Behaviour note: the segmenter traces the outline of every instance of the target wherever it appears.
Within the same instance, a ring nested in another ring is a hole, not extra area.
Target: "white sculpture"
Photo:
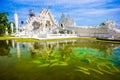
[[[7,36],[8,34],[8,28],[6,28],[5,33]]]

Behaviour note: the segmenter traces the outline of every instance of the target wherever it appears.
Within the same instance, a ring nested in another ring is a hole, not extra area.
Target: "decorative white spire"
[[[18,32],[18,16],[16,12],[15,12],[14,16],[16,29],[16,32]]]

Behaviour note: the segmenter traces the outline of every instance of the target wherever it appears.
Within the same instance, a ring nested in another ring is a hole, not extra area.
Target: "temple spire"
[[[31,9],[29,11],[29,15],[30,17],[34,17],[35,16],[34,11],[35,10]]]

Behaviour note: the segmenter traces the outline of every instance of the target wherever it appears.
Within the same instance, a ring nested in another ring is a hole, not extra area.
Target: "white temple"
[[[55,27],[56,29],[56,24],[54,19],[49,9],[42,9],[42,11],[36,16],[34,15],[33,10],[31,10],[30,17],[26,20],[27,24],[20,26],[22,27],[22,31],[20,32],[19,33],[17,36],[22,37],[37,37],[41,35],[39,34],[44,34],[48,33],[48,34],[52,33],[52,31]]]
[[[26,22],[28,23],[24,25],[22,25],[22,31],[18,33],[17,32],[15,36],[19,37],[34,38],[38,39],[49,38],[55,38],[70,37],[78,37],[74,34],[75,35],[71,34],[73,35],[69,34],[64,33],[66,34],[60,34],[59,32],[59,28],[58,28],[54,18],[51,13],[49,9],[42,9],[38,15],[36,17],[34,14],[33,10],[30,11],[30,16],[27,20]]]
[[[59,38],[76,37],[92,37],[99,38],[97,37],[102,38],[116,38],[114,39],[120,38],[120,30],[115,27],[116,25],[117,24],[113,21],[109,20],[106,21],[104,27],[103,25],[97,26],[93,27],[95,26],[76,26],[75,22],[74,21],[70,16],[65,16],[63,13],[62,15],[58,23],[58,25],[56,22],[54,18],[49,9],[42,9],[36,17],[33,10],[30,11],[30,17],[25,21],[28,23],[21,26],[22,27],[21,31],[18,31],[18,17],[16,13],[15,13],[14,17],[15,17],[16,30],[17,30],[15,34],[15,36],[19,37],[28,38],[44,39],[49,38]]]

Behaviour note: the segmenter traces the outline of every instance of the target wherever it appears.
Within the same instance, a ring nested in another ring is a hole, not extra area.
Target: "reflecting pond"
[[[67,40],[52,42],[16,42],[13,40],[0,40],[0,80],[114,80],[120,80],[120,44],[111,43],[94,41],[84,40]]]

